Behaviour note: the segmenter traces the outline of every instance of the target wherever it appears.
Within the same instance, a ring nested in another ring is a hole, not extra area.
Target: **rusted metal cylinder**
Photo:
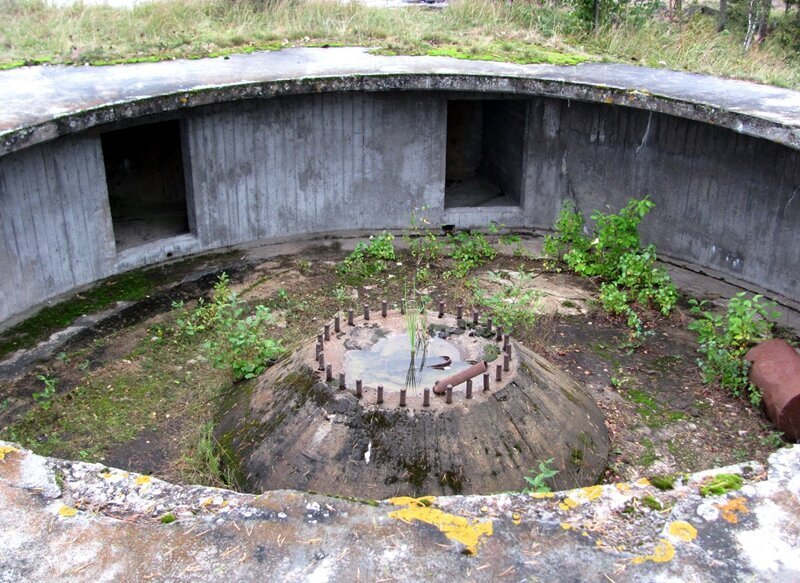
[[[384,299],[381,304],[381,316],[385,318],[387,316],[388,302]]]
[[[406,313],[406,301],[404,298],[400,303],[400,310],[402,315],[405,315]]]
[[[430,392],[431,392],[430,388],[426,387],[423,392],[423,407],[429,407],[430,405]]]
[[[357,378],[356,383],[356,398],[361,399],[363,395],[363,391],[362,380]]]
[[[405,407],[406,405],[406,400],[407,390],[405,389],[401,389],[400,392],[400,399],[399,406],[401,407]]]
[[[500,341],[502,340],[504,335],[502,327],[498,326],[496,330],[495,341]]]
[[[499,365],[496,365],[496,373],[495,380],[499,382],[502,381],[502,368],[503,368],[501,364],[497,364]]]
[[[321,351],[318,356],[318,363],[319,365],[318,370],[323,371],[325,370],[325,361],[324,352]]]
[[[343,372],[339,374],[339,390],[345,390],[346,388],[346,380],[345,373]]]
[[[334,319],[334,332],[336,333],[340,333],[341,331],[341,319],[339,315],[337,314]]]
[[[467,380],[486,372],[488,368],[486,361],[481,361],[465,369],[436,382],[433,387],[433,393],[440,395],[445,393],[447,384],[457,386]]]
[[[503,334],[503,347],[504,351],[509,345],[510,341],[510,335],[508,334]]]
[[[493,326],[492,318],[490,317],[488,317],[486,327],[487,327],[487,331],[490,332],[492,331],[492,324]]]
[[[354,323],[354,312],[352,309],[348,309],[347,314],[348,312],[348,325],[353,327]]]
[[[370,312],[369,305],[364,303],[363,308],[364,321],[369,321],[370,319]]]
[[[509,359],[513,358],[512,357],[512,347],[509,343],[509,345],[505,347],[505,352]]]
[[[490,387],[490,374],[486,371],[483,375],[483,390],[485,391],[489,391]]]
[[[449,384],[448,384],[446,388],[446,399],[445,399],[447,404],[452,404],[453,385]]]
[[[503,365],[503,371],[505,372],[509,372],[510,368],[510,357],[508,354],[504,354]]]
[[[324,337],[325,341],[330,341],[330,325],[325,323],[324,328]]]
[[[381,405],[384,401],[384,389],[383,385],[378,385],[377,388],[377,393],[376,404]]]
[[[438,318],[443,318],[444,314],[445,301],[439,301]]]
[[[325,369],[326,371],[326,382],[331,382],[333,379],[332,369],[332,365],[331,364],[327,364]]]
[[[318,343],[315,347],[315,359],[319,360],[319,357],[320,353],[324,351],[323,345]]]
[[[477,325],[479,322],[479,317],[480,313],[477,309],[473,309],[472,314],[472,320],[474,325]]]
[[[456,315],[458,320],[463,319],[463,304],[458,304],[457,307],[457,313]]]
[[[472,399],[473,386],[473,382],[471,378],[466,381],[466,399]]]
[[[783,339],[773,339],[761,343],[753,348],[745,355],[745,359],[753,363],[749,373],[750,381],[762,391],[764,408],[768,417],[780,431],[784,432],[787,439],[795,441],[800,440],[800,356],[795,349]]]
[[[321,345],[323,344],[324,335],[323,334],[319,334],[318,336],[317,334],[317,343]]]

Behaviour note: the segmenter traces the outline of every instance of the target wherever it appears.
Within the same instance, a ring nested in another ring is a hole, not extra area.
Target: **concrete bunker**
[[[102,151],[115,243],[118,251],[141,245],[149,242],[172,237],[190,232],[189,213],[184,165],[180,120],[169,120],[106,131],[101,134]]]
[[[469,99],[451,99],[447,101],[446,144],[446,165],[444,207],[521,206],[525,152],[525,137],[528,103],[525,99],[482,99],[473,97]]]

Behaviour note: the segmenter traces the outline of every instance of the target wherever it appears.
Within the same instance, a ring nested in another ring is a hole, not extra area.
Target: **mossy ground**
[[[514,331],[515,339],[544,354],[578,380],[593,395],[605,413],[613,448],[605,480],[609,481],[688,472],[753,459],[762,460],[781,443],[762,416],[747,403],[701,383],[693,338],[686,330],[683,311],[668,319],[654,314],[647,321],[648,336],[638,345],[631,345],[623,323],[593,310],[591,301],[571,300],[567,308],[557,292],[560,285],[574,298],[579,285],[587,298],[597,293],[591,282],[565,273],[555,273],[525,249],[537,247],[537,240],[528,238],[462,279],[445,276],[452,262],[445,258],[433,263],[421,280],[413,258],[402,250],[384,273],[348,285],[335,268],[346,255],[338,242],[305,248],[294,255],[268,259],[242,259],[242,253],[219,256],[212,262],[214,270],[226,269],[246,302],[268,305],[277,318],[266,332],[290,350],[313,337],[336,311],[369,303],[377,307],[384,298],[395,304],[411,289],[416,275],[416,289],[433,300],[443,299],[451,308],[461,302],[469,315],[479,287],[494,292],[488,272],[538,273],[524,285],[540,285],[548,278],[549,313]],[[240,472],[230,454],[232,439],[263,435],[263,427],[223,428],[210,440],[203,430],[218,423],[221,413],[230,409],[248,389],[248,383],[233,384],[229,372],[213,368],[204,353],[203,339],[165,341],[163,331],[174,325],[177,312],[163,307],[129,326],[67,345],[57,358],[34,365],[14,379],[0,381],[0,437],[20,442],[38,453],[95,461],[180,481],[224,485]],[[31,395],[44,387],[37,374],[56,379],[58,393],[44,405],[33,400]],[[210,269],[208,264],[196,261],[170,268],[178,279],[193,269]],[[128,279],[136,293],[152,292],[150,280],[137,275]],[[107,282],[81,296],[107,298]],[[159,280],[159,290],[170,289],[166,280]],[[574,463],[581,464],[581,452],[576,450]],[[457,484],[456,474],[441,477]],[[208,472],[211,465],[228,476]],[[198,297],[211,290],[197,289]]]

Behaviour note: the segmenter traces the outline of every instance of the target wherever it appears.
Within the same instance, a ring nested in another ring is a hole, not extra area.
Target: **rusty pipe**
[[[488,367],[486,361],[481,361],[465,369],[443,379],[436,381],[433,387],[433,392],[438,395],[445,394],[447,385],[456,386],[487,371]]]

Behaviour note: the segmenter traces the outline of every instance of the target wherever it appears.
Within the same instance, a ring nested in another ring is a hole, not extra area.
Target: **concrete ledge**
[[[642,479],[635,483],[598,486],[536,496],[508,493],[491,496],[441,497],[422,502],[404,498],[366,503],[289,491],[275,491],[256,496],[200,486],[178,486],[153,478],[91,464],[39,457],[10,443],[0,442],[0,529],[0,581],[39,580],[65,576],[78,581],[163,579],[189,581],[280,579],[290,581],[376,580],[388,577],[403,581],[464,578],[489,582],[511,574],[516,581],[532,576],[544,581],[741,580],[796,580],[800,575],[800,536],[795,519],[800,499],[800,444],[772,454],[766,472],[755,462],[692,475],[669,491],[661,492]],[[700,497],[697,486],[720,472],[742,474],[745,486],[718,496]],[[646,499],[663,504],[665,511],[648,508]],[[166,525],[166,514],[177,519]]]
[[[800,93],[779,88],[688,73],[618,64],[587,63],[576,66],[524,65],[434,57],[388,57],[372,55],[362,48],[300,48],[222,58],[96,67],[39,66],[0,72],[0,155],[103,124],[216,103],[321,92],[422,90],[471,91],[535,95],[627,106],[705,122],[800,149]]]

